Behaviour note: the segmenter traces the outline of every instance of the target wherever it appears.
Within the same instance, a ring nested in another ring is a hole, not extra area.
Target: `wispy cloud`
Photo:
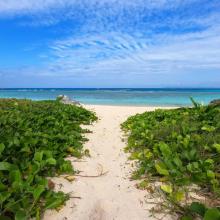
[[[200,0],[192,0],[188,1],[180,0],[135,0],[137,1],[129,0],[49,0],[19,0],[21,1],[14,0],[0,1],[0,17],[4,17],[25,16],[26,21],[23,23],[49,25],[65,20],[77,21],[81,27],[85,25],[85,29],[93,29],[94,31],[97,26],[102,29],[111,29],[122,26],[123,27],[132,30],[134,26],[138,27],[139,26],[143,28],[153,28],[164,27],[168,25],[176,26],[183,22],[188,25],[193,22],[193,17],[196,16],[202,18],[211,12],[212,13],[217,12],[220,5],[219,0],[211,0],[213,1],[204,0],[202,5]]]
[[[159,44],[153,44],[151,39],[147,40],[142,38],[138,38],[120,33],[110,33],[106,36],[87,36],[78,39],[74,38],[62,41],[55,42],[53,46],[51,46],[51,55],[53,56],[53,60],[49,65],[48,71],[44,72],[43,74],[54,76],[54,75],[62,77],[72,76],[79,77],[83,75],[87,76],[91,75],[95,76],[112,74],[117,75],[123,75],[130,77],[137,75],[142,75],[147,77],[152,74],[161,74],[165,76],[175,73],[177,78],[180,71],[181,73],[191,71],[210,70],[210,75],[212,70],[220,71],[220,51],[217,45],[220,45],[220,28],[210,30],[194,34],[187,34],[176,37],[168,35],[158,35]],[[157,38],[155,35],[153,39]]]
[[[204,73],[208,73],[214,77],[218,74],[220,75],[220,16],[219,12],[220,8],[220,2],[216,0],[209,1],[205,0],[202,5],[200,0],[154,0],[83,0],[79,1],[75,0],[39,0],[37,1],[27,0],[15,1],[16,0],[0,1],[0,17],[26,17],[20,22],[24,25],[43,25],[52,26],[60,22],[64,22],[69,32],[68,36],[62,37],[57,40],[50,40],[48,47],[49,53],[45,54],[41,52],[40,56],[44,65],[40,67],[31,67],[22,69],[22,73],[28,75],[37,75],[40,77],[57,77],[60,79],[80,79],[85,80],[85,78],[101,79],[105,81],[117,79],[126,80],[132,82],[132,78],[144,82],[157,80],[162,81],[170,80],[174,84],[181,78],[190,80],[194,76],[200,83],[204,83],[207,78]],[[197,78],[200,72],[202,77]],[[63,26],[60,26],[61,31]]]
[[[117,7],[116,8],[120,9],[124,7],[133,7],[131,8],[138,7],[152,8],[169,7],[175,7],[177,3],[181,3],[181,1],[179,0],[154,0],[156,1],[148,0],[138,0],[134,1],[130,0],[80,0],[82,1],[74,0],[37,0],[39,1],[31,0],[19,0],[21,1],[13,0],[8,0],[6,1],[1,1],[0,4],[0,12],[5,13],[11,14],[13,13],[28,14],[39,12],[43,12],[48,11],[52,9],[56,9],[73,6],[74,7],[82,7],[85,9],[86,6],[96,8],[105,7],[109,5],[114,5]]]

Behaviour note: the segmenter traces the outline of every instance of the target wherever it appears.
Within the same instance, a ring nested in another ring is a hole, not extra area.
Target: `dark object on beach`
[[[214,99],[216,100],[212,100],[209,104],[210,105],[220,106],[220,99]]]
[[[57,100],[63,103],[64,104],[71,104],[80,105],[80,102],[79,102],[75,100],[73,100],[69,97],[65,95],[59,95],[57,98]]]

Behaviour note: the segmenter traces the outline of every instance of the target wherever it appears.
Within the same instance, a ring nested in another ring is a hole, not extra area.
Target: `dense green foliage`
[[[53,192],[54,183],[46,177],[57,175],[63,173],[73,173],[74,171],[70,161],[64,159],[69,155],[80,157],[83,153],[83,144],[86,140],[83,134],[88,131],[79,126],[83,124],[89,124],[97,119],[94,113],[73,105],[66,105],[62,104],[57,101],[38,101],[7,99],[0,99],[0,219],[10,219],[23,220],[32,217],[39,219],[42,212],[47,209],[56,208],[64,203],[69,197],[61,192]]]
[[[188,215],[182,219],[193,219],[197,217],[202,219],[203,215],[205,220],[220,220],[220,210],[216,208],[220,205],[219,198],[220,200],[220,106],[201,106],[194,102],[194,108],[184,108],[169,110],[157,110],[153,112],[147,112],[130,117],[127,121],[122,124],[122,128],[128,135],[128,144],[126,150],[131,153],[130,158],[137,160],[138,168],[133,177],[138,179],[145,178],[141,185],[147,187],[148,183],[159,183],[160,191],[172,208],[181,216]],[[206,199],[206,206],[212,209],[207,209],[202,204],[194,202],[193,197],[190,196],[189,190]],[[190,206],[189,202],[193,202]]]

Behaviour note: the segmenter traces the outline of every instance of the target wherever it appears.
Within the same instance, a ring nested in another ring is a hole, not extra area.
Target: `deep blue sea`
[[[191,104],[190,97],[192,97],[198,102],[205,104],[209,103],[212,99],[220,99],[220,89],[160,89],[156,88],[140,89],[99,89],[62,89],[58,88],[50,89],[29,89],[0,89],[0,98],[23,98],[37,100],[51,100],[56,99],[57,96],[63,94],[68,96],[84,104],[94,104],[113,105],[117,105],[152,106],[190,106]]]

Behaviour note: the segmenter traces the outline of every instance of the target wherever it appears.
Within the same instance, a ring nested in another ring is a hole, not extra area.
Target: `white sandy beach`
[[[142,107],[87,105],[86,108],[95,111],[99,118],[98,122],[88,128],[94,132],[86,136],[90,140],[85,144],[85,148],[89,149],[91,156],[90,158],[84,158],[78,161],[72,158],[71,159],[75,168],[81,171],[80,175],[87,175],[91,176],[100,174],[100,172],[107,172],[106,174],[99,177],[84,177],[76,176],[74,182],[69,182],[65,179],[61,177],[55,178],[56,188],[68,193],[72,191],[72,196],[81,198],[71,198],[59,212],[55,211],[47,211],[44,217],[44,220],[115,220],[145,220],[156,219],[150,216],[149,208],[152,207],[144,201],[147,200],[147,191],[138,190],[135,186],[135,181],[130,181],[129,179],[132,169],[131,164],[127,161],[128,155],[123,150],[126,144],[122,139],[123,135],[120,129],[120,124],[127,119],[128,116],[147,111],[155,110],[155,107]]]

